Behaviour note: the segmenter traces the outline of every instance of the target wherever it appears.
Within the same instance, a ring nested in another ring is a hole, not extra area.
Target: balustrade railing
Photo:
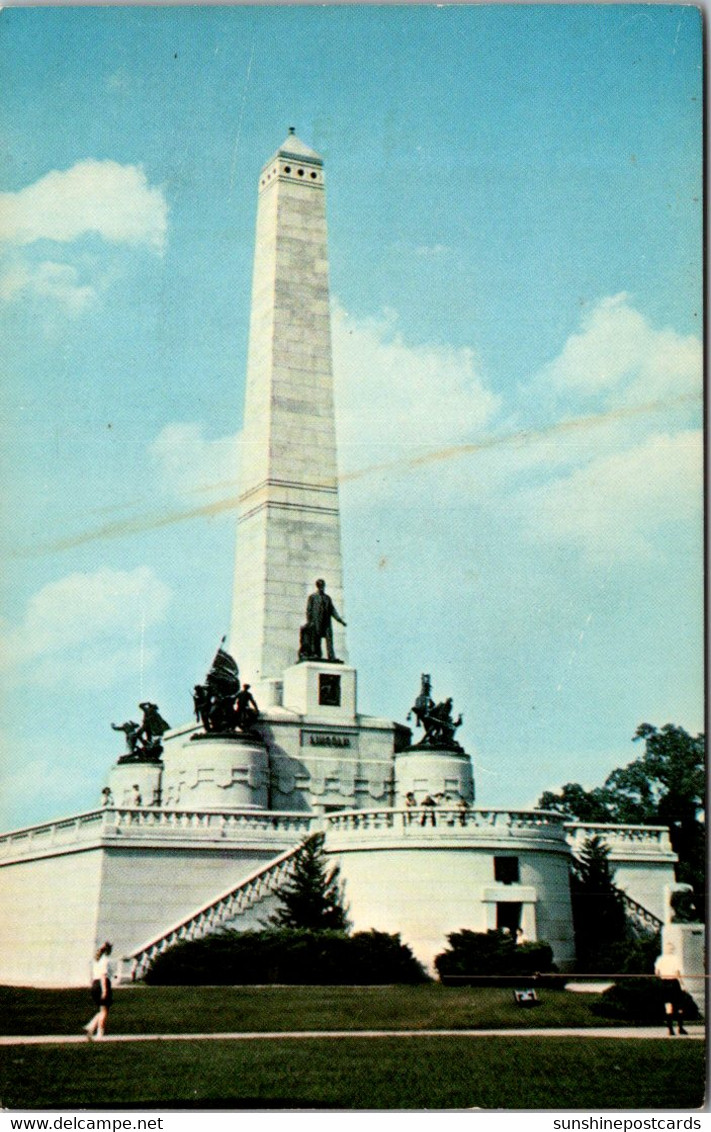
[[[586,840],[597,834],[613,852],[672,852],[667,828],[660,826],[597,824],[566,822],[563,816],[554,811],[444,806],[420,807],[345,810],[323,815],[302,811],[210,810],[151,807],[107,807],[10,832],[0,835],[0,861],[113,837],[202,837],[227,841],[254,840],[278,840],[282,835],[303,836],[321,829],[339,835],[403,833],[411,837],[438,827],[452,835],[483,836],[499,833],[505,836],[543,830],[553,837],[566,838],[573,851],[578,852]]]
[[[111,810],[115,815],[115,827],[118,832],[130,834],[151,833],[204,833],[209,836],[227,837],[252,832],[260,834],[274,832],[307,833],[313,826],[318,815],[297,811],[226,810],[222,811],[131,807]]]
[[[594,823],[565,822],[565,828],[573,851],[578,851],[584,842],[596,836],[612,851],[618,851],[646,849],[652,851],[672,852],[668,827],[664,826],[631,825]]]
[[[76,815],[7,832],[0,836],[0,859],[53,847],[65,846],[90,840],[100,835],[103,825],[105,814],[103,809],[84,812]]]
[[[0,860],[31,855],[55,849],[65,849],[108,838],[127,836],[200,836],[225,840],[279,839],[284,834],[302,837],[319,827],[319,815],[297,811],[273,811],[231,810],[219,811],[164,809],[157,807],[106,807],[69,817],[0,834]]]
[[[121,960],[119,971],[119,981],[135,980],[141,978],[154,958],[168,948],[179,942],[201,938],[231,921],[268,896],[276,892],[291,875],[296,857],[305,842],[301,841],[298,845],[288,850],[272,861],[261,867],[227,891],[178,922]]]
[[[391,831],[415,836],[420,832],[438,828],[454,833],[488,836],[497,833],[507,835],[545,828],[554,837],[565,840],[564,821],[563,816],[554,811],[465,808],[446,806],[419,806],[370,810],[352,810],[327,814],[323,819],[326,832],[337,834],[384,831]]]
[[[634,920],[642,927],[657,932],[663,925],[663,920],[648,909],[636,901],[625,893],[622,893],[623,902],[630,917]]]

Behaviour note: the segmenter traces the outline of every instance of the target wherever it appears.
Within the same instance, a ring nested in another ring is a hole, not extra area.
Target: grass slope
[[[0,1098],[8,1109],[71,1108],[131,1105],[144,1109],[222,1108],[449,1109],[478,1107],[486,1109],[694,1109],[703,1103],[704,1050],[701,1042],[566,1038],[552,1037],[540,1040],[502,1035],[494,1038],[476,1038],[318,1039],[246,1042],[159,1042],[149,1048],[139,1043],[53,1047],[5,1047],[0,1060]]]
[[[599,997],[546,989],[540,990],[541,1005],[529,1010],[515,1006],[511,989],[501,988],[444,987],[437,983],[416,987],[394,986],[372,987],[133,987],[117,989],[110,1019],[110,1032],[123,1034],[309,1030],[506,1028],[616,1025],[591,1013],[590,1006]],[[78,1034],[93,1011],[87,990],[40,990],[24,988],[0,988],[0,1034]]]

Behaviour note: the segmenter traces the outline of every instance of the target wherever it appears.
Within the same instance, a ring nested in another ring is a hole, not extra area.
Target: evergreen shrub
[[[316,931],[282,928],[245,932],[225,931],[203,939],[177,944],[156,957],[145,976],[145,982],[154,985],[232,985],[277,984],[322,985],[414,984],[428,981],[428,977],[408,946],[402,943],[399,936],[376,931],[360,932],[350,936],[340,931]]]
[[[591,1011],[598,1016],[642,1024],[664,1025],[664,990],[662,980],[654,978],[619,979],[615,984],[603,993],[599,1002],[591,1004]],[[689,994],[684,993],[682,999],[682,1009],[685,1020],[694,1021],[700,1017],[697,1006]]]
[[[449,947],[435,958],[434,962],[441,982],[456,985],[497,985],[497,981],[502,985],[511,985],[515,977],[529,982],[532,976],[556,971],[551,946],[545,941],[517,943],[512,935],[500,930],[490,930],[484,933],[463,929],[448,936]]]

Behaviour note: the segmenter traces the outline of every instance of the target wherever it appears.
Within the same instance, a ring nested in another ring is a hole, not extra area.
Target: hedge
[[[665,995],[662,979],[651,978],[621,979],[603,993],[599,1002],[591,1005],[591,1011],[599,1016],[644,1024],[664,1024],[665,1014],[664,1007]],[[699,1011],[692,997],[684,992],[682,998],[683,1015],[686,1020],[693,1021],[699,1018]]]
[[[352,936],[336,931],[313,931],[275,928],[262,931],[235,932],[227,931],[199,940],[185,942],[175,945],[156,957],[145,975],[145,983],[157,985],[212,985],[285,984],[320,985],[414,984],[428,981],[428,977],[408,946],[402,943],[399,936],[375,931],[356,933]]]
[[[448,936],[449,948],[435,957],[434,963],[441,981],[459,985],[496,985],[497,981],[510,986],[515,977],[529,982],[532,976],[556,970],[551,946],[546,941],[517,943],[513,936],[501,930],[491,930],[484,933],[463,929]]]

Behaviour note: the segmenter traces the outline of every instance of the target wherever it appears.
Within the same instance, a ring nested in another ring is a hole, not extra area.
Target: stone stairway
[[[640,927],[649,931],[655,932],[661,929],[664,921],[625,893],[623,893],[623,900],[627,913],[635,922]]]
[[[132,982],[142,978],[154,958],[174,944],[185,941],[199,939],[219,929],[246,912],[256,904],[275,893],[291,875],[297,855],[306,841],[301,841],[298,845],[286,851],[254,872],[234,886],[186,917],[120,960],[118,967],[118,984]]]

